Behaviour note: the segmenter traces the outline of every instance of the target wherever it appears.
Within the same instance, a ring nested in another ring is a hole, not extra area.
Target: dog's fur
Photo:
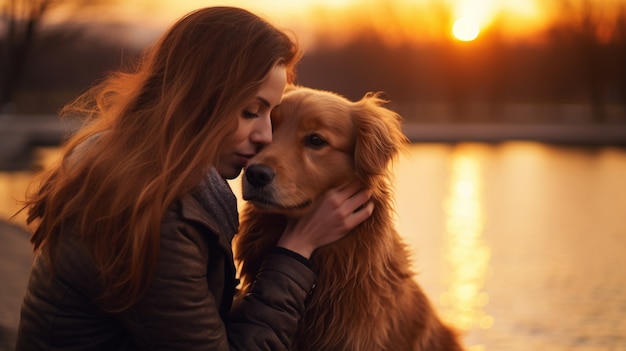
[[[273,142],[250,161],[243,179],[243,197],[252,203],[245,206],[235,248],[236,257],[239,262],[244,294],[252,282],[265,253],[275,245],[284,228],[287,217],[301,216],[324,191],[353,179],[360,179],[373,193],[371,200],[375,205],[372,216],[339,241],[317,249],[311,257],[317,276],[317,282],[295,338],[292,350],[378,350],[401,351],[414,350],[443,351],[462,350],[455,333],[441,322],[425,295],[414,279],[407,249],[393,226],[393,194],[391,188],[389,164],[408,141],[400,130],[401,116],[382,106],[386,102],[377,94],[368,94],[357,102],[352,102],[334,93],[299,87],[294,87],[286,93],[280,106],[273,113],[274,132]]]

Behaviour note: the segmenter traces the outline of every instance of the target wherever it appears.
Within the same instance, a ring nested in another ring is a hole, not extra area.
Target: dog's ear
[[[355,166],[360,179],[367,179],[373,175],[385,174],[390,161],[397,155],[401,148],[408,144],[408,140],[401,130],[402,117],[395,112],[382,106],[388,102],[381,98],[379,93],[368,93],[359,101],[353,104],[352,117],[357,130],[355,153]]]

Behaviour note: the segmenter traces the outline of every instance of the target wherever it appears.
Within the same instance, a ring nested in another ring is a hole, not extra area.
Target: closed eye
[[[257,112],[252,112],[247,110],[243,110],[242,112],[242,116],[245,118],[255,118],[259,117],[259,113]]]
[[[305,137],[304,143],[305,145],[314,149],[320,149],[327,145],[328,143],[327,141],[318,134],[310,134]]]

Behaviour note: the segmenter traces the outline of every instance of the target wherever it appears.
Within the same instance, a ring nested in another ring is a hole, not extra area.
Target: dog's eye
[[[307,136],[305,140],[305,145],[315,149],[319,149],[327,145],[327,143],[320,135],[316,134],[312,134],[308,136]]]

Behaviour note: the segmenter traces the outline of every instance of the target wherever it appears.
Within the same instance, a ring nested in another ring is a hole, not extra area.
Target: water
[[[626,150],[617,148],[562,148],[530,143],[510,143],[497,146],[475,144],[413,146],[397,165],[398,211],[398,226],[415,253],[415,267],[420,272],[417,278],[447,320],[464,330],[466,344],[473,350],[550,350],[626,350]]]
[[[416,278],[430,297],[444,319],[462,330],[465,343],[470,351],[523,351],[534,350],[557,351],[626,351],[626,149],[610,147],[586,148],[549,146],[537,143],[504,143],[499,145],[477,144],[415,144],[396,163],[397,226],[414,253],[414,266],[418,274]],[[26,173],[0,173],[0,197],[3,219],[14,205],[13,197],[21,193],[30,176]]]

